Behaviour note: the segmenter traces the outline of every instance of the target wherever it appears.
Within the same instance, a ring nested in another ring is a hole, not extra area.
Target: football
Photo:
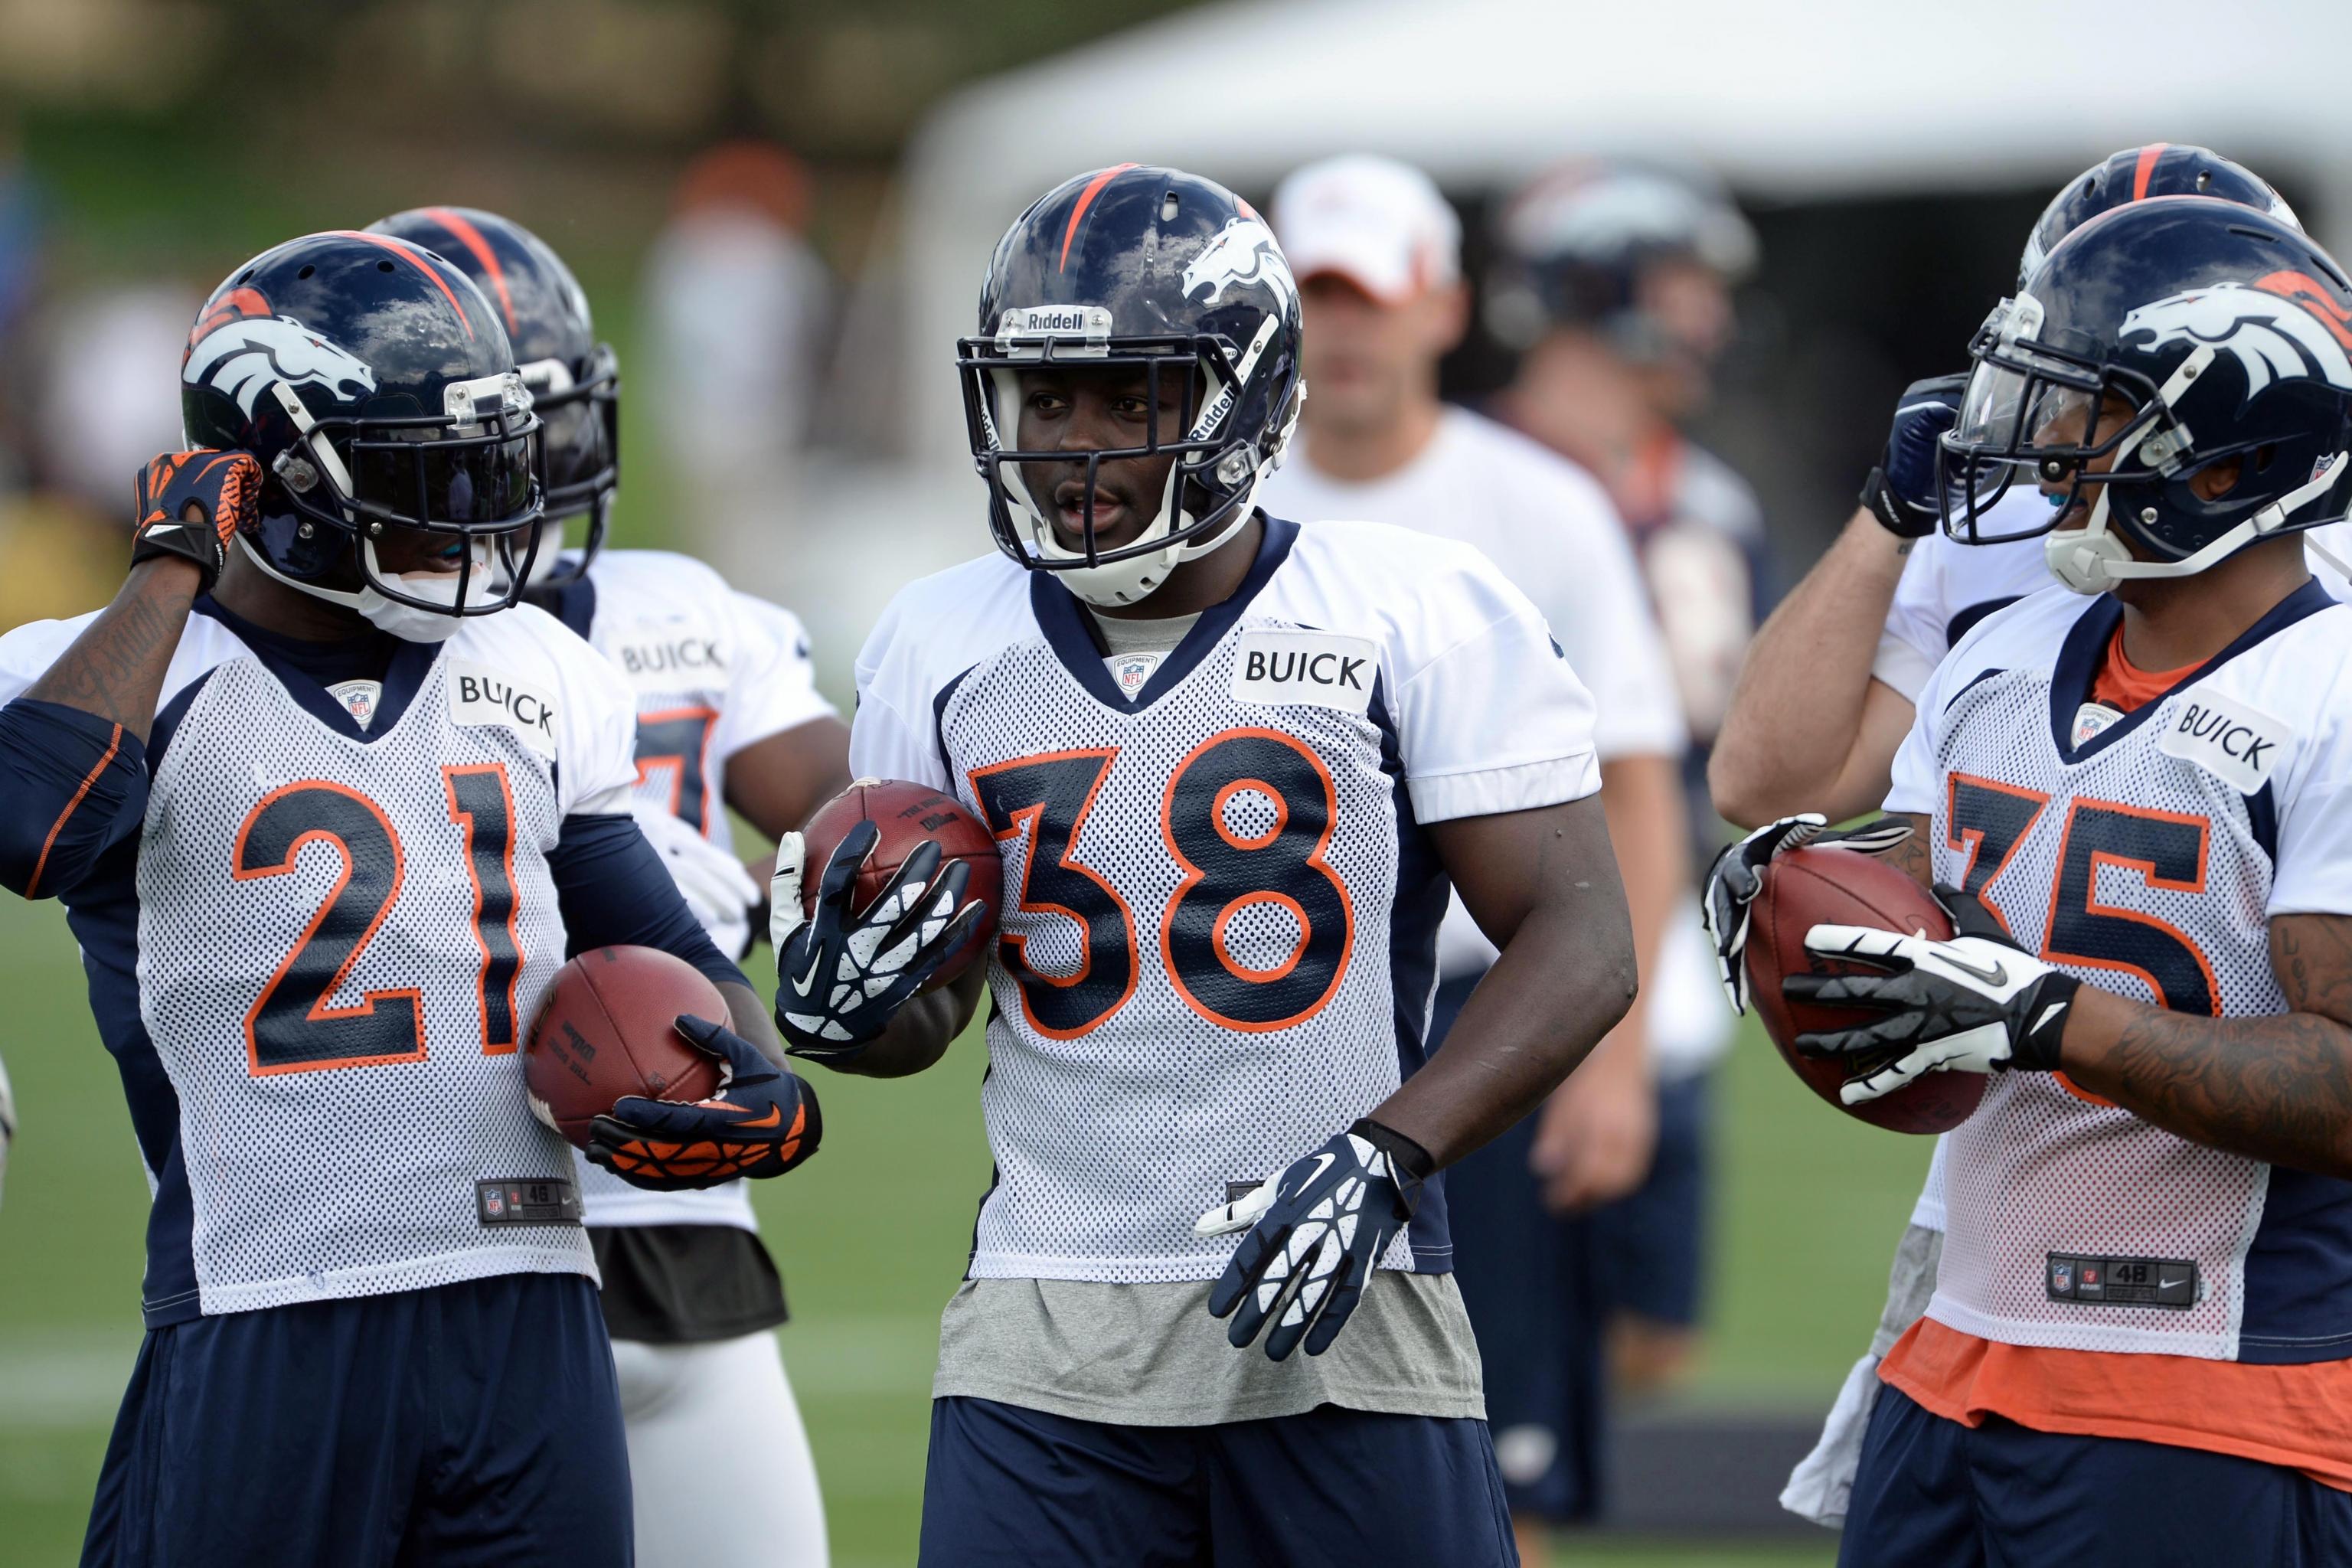
[[[673,1023],[683,1013],[725,1024],[730,1016],[725,1000],[712,981],[681,958],[655,949],[610,945],[583,952],[559,971],[525,1044],[524,1070],[532,1112],[577,1147],[586,1147],[590,1122],[629,1096],[690,1101],[710,1097],[720,1086],[720,1064],[677,1035]]]
[[[803,830],[805,850],[803,892],[804,912],[813,912],[824,868],[833,852],[859,821],[872,820],[880,835],[863,868],[853,899],[861,910],[883,891],[908,855],[926,840],[937,840],[944,859],[962,859],[971,866],[965,898],[985,906],[973,936],[936,971],[923,989],[931,990],[953,981],[986,951],[995,931],[1002,891],[1002,865],[996,840],[985,825],[953,796],[924,785],[903,781],[860,779],[816,811]]]
[[[1802,1033],[1853,1026],[1873,1017],[1866,1010],[1790,1002],[1781,994],[1782,977],[1813,967],[1803,939],[1812,925],[1836,923],[1948,937],[1952,927],[1942,907],[1910,876],[1884,859],[1854,850],[1816,846],[1775,858],[1764,871],[1746,950],[1753,1005],[1782,1056],[1796,1074],[1825,1101],[1867,1122],[1906,1133],[1939,1133],[1958,1125],[1977,1108],[1987,1084],[1985,1075],[1961,1071],[1931,1072],[1905,1089],[1860,1105],[1844,1105],[1838,1096],[1842,1082],[1902,1053],[1848,1061],[1816,1058],[1799,1054],[1792,1042]]]

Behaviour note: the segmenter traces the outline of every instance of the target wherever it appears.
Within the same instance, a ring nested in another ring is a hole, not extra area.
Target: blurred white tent
[[[954,559],[986,547],[950,363],[954,338],[971,330],[978,285],[995,238],[1030,200],[1068,174],[1123,160],[1175,163],[1243,188],[1265,190],[1298,162],[1341,150],[1383,151],[1415,162],[1454,188],[1507,184],[1570,154],[1629,155],[1712,169],[1745,199],[1776,202],[2053,184],[2105,153],[2149,139],[2200,142],[2293,180],[2334,243],[2352,237],[2352,6],[2344,0],[2142,0],[2091,10],[2043,0],[1972,0],[1965,7],[1874,0],[1246,0],[1192,9],[966,89],[932,114],[911,145],[898,195],[896,274],[875,278],[852,312],[849,358],[891,367],[881,394],[907,464],[888,503],[832,486],[838,509],[877,521],[898,566]]]

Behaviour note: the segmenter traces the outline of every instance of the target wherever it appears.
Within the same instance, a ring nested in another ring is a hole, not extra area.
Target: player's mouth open
[[[1055,500],[1061,521],[1072,535],[1081,535],[1087,521],[1088,489],[1083,480],[1066,480],[1055,488]],[[1097,485],[1092,491],[1092,521],[1097,537],[1109,532],[1126,520],[1129,509],[1125,497]]]

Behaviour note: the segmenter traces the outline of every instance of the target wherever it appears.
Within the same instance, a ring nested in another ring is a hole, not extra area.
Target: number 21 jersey
[[[1244,584],[1145,674],[1126,656],[1113,675],[1087,610],[1051,576],[992,555],[910,585],[896,598],[860,658],[852,768],[952,790],[994,830],[1003,852],[1002,923],[989,975],[995,1003],[983,1105],[998,1173],[978,1220],[971,1275],[1139,1282],[1213,1279],[1235,1243],[1192,1234],[1199,1214],[1303,1154],[1382,1101],[1422,1060],[1446,884],[1424,831],[1427,823],[1564,803],[1597,789],[1591,700],[1534,609],[1475,549],[1390,526],[1268,522]],[[1384,1261],[1391,1268],[1450,1268],[1442,1194],[1432,1195]]]

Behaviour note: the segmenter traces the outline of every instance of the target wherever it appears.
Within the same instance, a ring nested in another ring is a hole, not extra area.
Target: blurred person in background
[[[825,268],[805,237],[812,195],[809,173],[793,154],[771,143],[740,140],[712,147],[691,163],[681,176],[670,220],[652,246],[644,274],[642,313],[651,353],[647,381],[662,447],[682,502],[686,530],[706,552],[722,552],[734,538],[776,541],[775,498],[788,484],[808,429],[830,313],[831,282]]]
[[[807,638],[791,612],[736,591],[708,564],[671,552],[602,548],[617,489],[618,361],[595,332],[587,299],[567,266],[530,231],[493,213],[437,205],[394,215],[371,227],[427,247],[467,274],[501,314],[542,425],[547,520],[525,598],[592,642],[622,673],[636,700],[635,817],[712,942],[730,957],[745,952],[767,876],[753,879],[733,854],[729,806],[772,839],[795,827],[847,782],[847,729],[814,687]],[[581,1191],[618,1373],[634,1489],[636,1562],[644,1568],[819,1568],[828,1560],[825,1524],[814,1464],[773,1331],[787,1320],[783,1291],[741,1180],[695,1191],[651,1191],[582,1161]]]
[[[1276,191],[1271,217],[1299,282],[1305,322],[1302,443],[1262,492],[1271,515],[1384,522],[1476,545],[1541,610],[1572,665],[1593,683],[1602,801],[1625,886],[1642,974],[1656,975],[1667,919],[1689,899],[1690,867],[1678,769],[1687,741],[1668,658],[1622,524],[1605,490],[1583,468],[1490,418],[1440,401],[1438,366],[1469,324],[1457,216],[1422,172],[1387,158],[1348,155],[1298,169]],[[1486,1367],[1488,1413],[1526,1559],[1542,1560],[1542,1521],[1589,1513],[1595,1498],[1609,1290],[1597,1276],[1609,1256],[1624,1273],[1696,1279],[1701,1203],[1695,1121],[1676,1104],[1677,1132],[1653,1168],[1662,1112],[1646,1037],[1646,984],[1632,1013],[1537,1114],[1454,1167],[1456,1270]],[[1496,954],[1456,899],[1440,932],[1440,989],[1431,1036],[1438,1043]]]
[[[1958,417],[1966,373],[1916,381],[1897,402],[1886,444],[1838,539],[1765,624],[1742,670],[1708,773],[1715,803],[1727,820],[1757,830],[1739,849],[1758,864],[1801,841],[1787,835],[1789,814],[1812,810],[1832,823],[1875,810],[1886,797],[1895,751],[1913,725],[1916,698],[1952,645],[1985,617],[2054,584],[2043,542],[2051,502],[2038,489],[2014,485],[1984,516],[1977,542],[1943,532],[1936,489],[1937,441]],[[1891,1268],[1888,1300],[1868,1350],[1851,1370],[1813,1452],[1799,1465],[1781,1498],[1784,1507],[1826,1526],[1843,1521],[1865,1425],[1876,1398],[1878,1361],[1924,1311],[1937,1278],[1946,1223],[1943,1138]],[[2295,224],[2294,213],[2266,181],[2233,161],[2199,146],[2158,142],[2125,149],[2095,163],[2061,186],[2030,232],[2019,263],[2018,290],[2062,240],[2091,216],[2144,199],[2201,195],[2236,202]],[[2352,555],[2338,524],[2314,530],[2307,541],[2313,572],[2336,598],[2352,595],[2330,556]],[[1715,918],[1728,931],[1730,910]]]

